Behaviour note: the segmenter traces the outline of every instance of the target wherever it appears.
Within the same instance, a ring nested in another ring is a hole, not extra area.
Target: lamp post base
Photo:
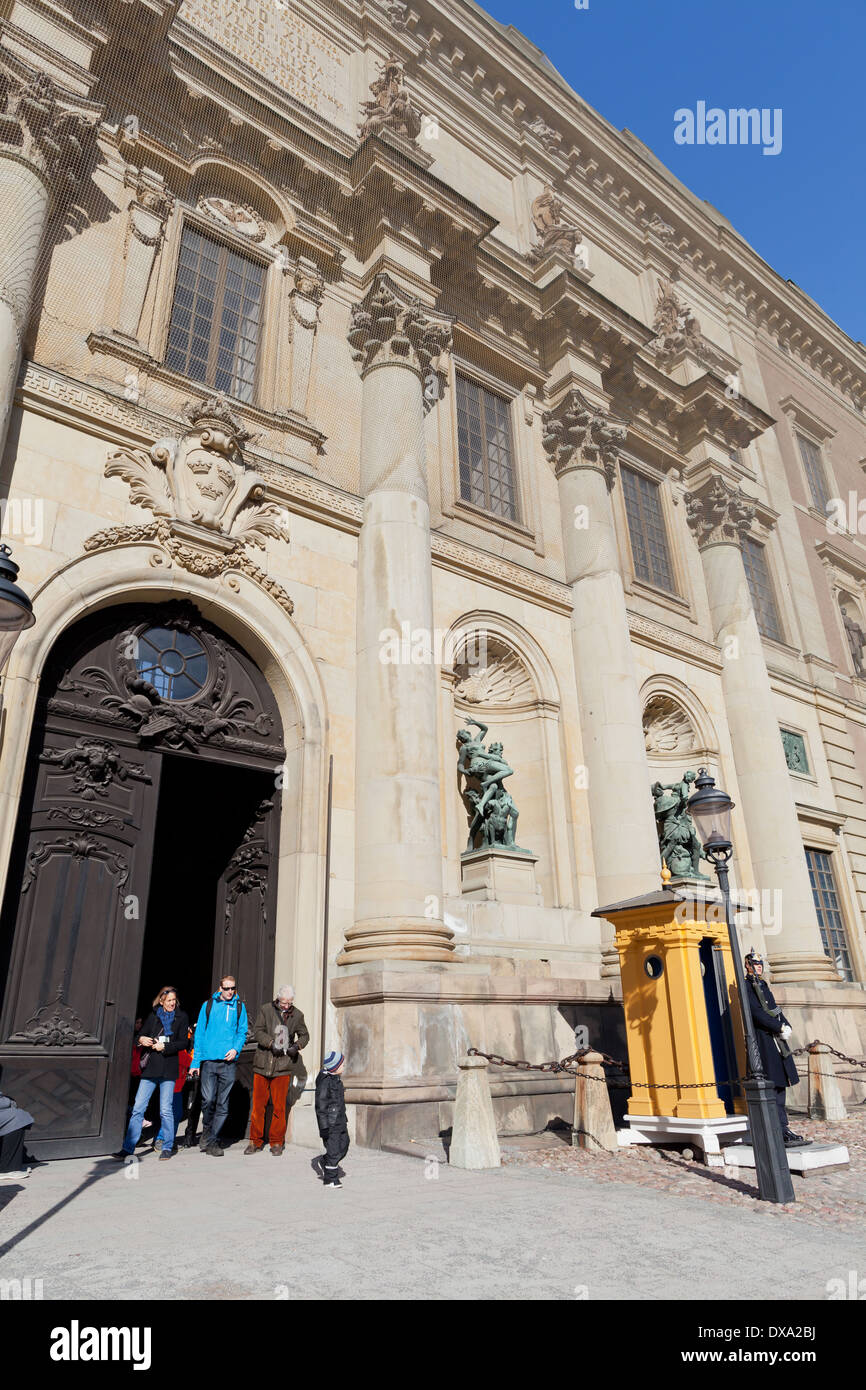
[[[773,1085],[766,1079],[751,1078],[743,1084],[748,1107],[749,1125],[754,1153],[760,1199],[779,1203],[793,1202],[795,1197]]]

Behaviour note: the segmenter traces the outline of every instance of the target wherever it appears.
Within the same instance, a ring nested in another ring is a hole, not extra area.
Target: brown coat
[[[269,1078],[287,1074],[293,1075],[300,1069],[300,1060],[284,1054],[276,1054],[273,1050],[274,1039],[282,1021],[274,1001],[268,1001],[259,1008],[253,1029],[253,1036],[257,1044],[253,1065],[254,1072]],[[305,1047],[310,1040],[302,1012],[293,1005],[288,1012],[286,1022],[290,1044],[296,1041],[298,1049]]]

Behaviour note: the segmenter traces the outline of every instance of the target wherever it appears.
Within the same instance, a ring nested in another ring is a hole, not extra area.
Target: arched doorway
[[[0,1022],[0,1071],[3,1088],[34,1115],[33,1149],[46,1158],[110,1152],[118,1147],[125,1119],[133,1022],[163,982],[177,985],[185,1009],[193,1016],[222,971],[236,974],[242,996],[253,1007],[272,990],[280,777],[284,756],[282,725],[272,691],[251,658],[188,601],[113,606],[81,620],[58,639],[43,670],[0,932],[0,967],[7,979]]]

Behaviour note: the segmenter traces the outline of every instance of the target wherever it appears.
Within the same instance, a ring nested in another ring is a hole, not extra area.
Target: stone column
[[[360,472],[364,507],[358,554],[356,649],[355,923],[348,931],[340,963],[394,957],[421,960],[451,959],[454,937],[442,920],[441,804],[437,711],[439,678],[433,634],[431,545],[424,435],[424,378],[432,360],[449,347],[451,322],[404,294],[387,276],[380,274],[362,304],[354,307],[349,339],[363,378]]]
[[[0,56],[0,83],[5,87],[4,108],[0,114],[0,457],[4,447],[31,306],[37,266],[52,197],[60,196],[79,179],[86,151],[87,139],[93,128],[84,117],[59,106],[60,92],[51,78],[5,53]]]
[[[567,580],[573,595],[572,638],[598,898],[601,903],[615,902],[659,888],[660,860],[642,726],[642,715],[619,563],[610,495],[615,480],[618,446],[626,431],[573,388],[544,419],[544,446],[558,479]]]
[[[765,932],[774,980],[779,983],[837,979],[836,971],[823,949],[791,785],[761,641],[740,549],[754,515],[754,501],[719,475],[712,475],[697,491],[685,493],[688,522],[699,544],[715,638],[723,656],[722,687],[740,794],[757,886],[763,890],[781,892],[781,932]]]

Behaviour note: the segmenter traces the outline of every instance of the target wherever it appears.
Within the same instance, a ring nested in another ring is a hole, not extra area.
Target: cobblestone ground
[[[638,1146],[610,1154],[571,1148],[563,1139],[540,1135],[524,1140],[501,1140],[503,1165],[540,1167],[567,1174],[571,1173],[600,1183],[615,1182],[663,1191],[673,1197],[698,1197],[729,1205],[751,1207],[759,1200],[754,1171],[738,1168],[710,1169],[702,1163],[688,1160],[680,1150]],[[784,1221],[809,1222],[866,1230],[866,1109],[857,1109],[845,1121],[834,1124],[792,1116],[792,1128],[809,1140],[846,1144],[850,1155],[850,1169],[804,1177],[792,1174],[796,1200],[793,1204],[761,1203],[762,1209]]]

